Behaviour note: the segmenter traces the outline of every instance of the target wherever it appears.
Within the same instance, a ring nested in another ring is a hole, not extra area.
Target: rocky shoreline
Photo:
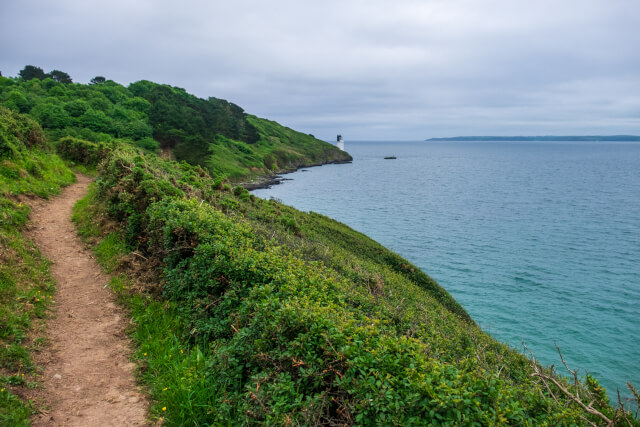
[[[286,169],[277,171],[275,174],[256,177],[254,180],[247,182],[242,182],[238,184],[250,191],[258,189],[263,189],[270,188],[275,185],[278,185],[285,181],[291,180],[293,179],[284,177],[281,175],[289,174],[305,168],[312,167],[321,166],[329,164],[343,164],[352,163],[352,160],[347,160],[343,161],[333,161],[311,164],[304,164],[294,168]]]

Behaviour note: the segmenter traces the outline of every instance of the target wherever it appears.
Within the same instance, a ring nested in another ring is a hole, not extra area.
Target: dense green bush
[[[164,146],[176,146],[182,144],[190,145],[200,139],[211,142],[218,133],[232,139],[245,141],[251,143],[257,141],[258,134],[255,128],[247,122],[244,111],[236,105],[217,98],[201,99],[189,94],[182,89],[165,85],[160,85],[147,81],[141,81],[130,85],[129,89],[136,96],[147,100],[150,104],[149,113],[150,122],[154,129],[154,137],[160,141]],[[185,135],[195,139],[187,140],[176,135]]]
[[[582,417],[599,421],[569,400],[554,400],[547,388],[533,380],[532,363],[516,351],[494,341],[471,322],[462,308],[439,286],[405,260],[345,226],[316,214],[303,214],[280,204],[244,197],[242,188],[223,194],[213,188],[214,181],[201,169],[138,155],[129,151],[115,151],[101,169],[96,196],[122,225],[129,242],[153,264],[162,265],[162,316],[155,302],[136,308],[147,369],[145,376],[152,386],[159,410],[169,424],[234,424],[459,425],[563,425],[582,424]],[[580,392],[607,408],[605,391],[596,382],[580,386]],[[129,232],[134,217],[136,237]],[[330,236],[320,236],[331,228]]]
[[[107,154],[111,149],[107,144],[88,141],[68,136],[59,140],[56,146],[57,152],[65,159],[80,164],[94,166],[100,161],[107,156]]]
[[[149,137],[145,137],[134,142],[134,145],[147,151],[152,152],[156,152],[159,148],[159,143],[155,140],[154,139]]]
[[[23,93],[19,91],[14,89],[9,92],[6,97],[5,106],[18,112],[23,113],[27,113],[31,108],[31,104]]]
[[[30,113],[44,128],[59,129],[69,126],[72,123],[71,118],[64,108],[60,105],[49,103],[42,103],[44,104],[39,104],[32,108]]]
[[[277,165],[274,157],[272,154],[268,154],[264,156],[263,161],[263,162],[265,166],[268,170],[272,170],[276,169]]]
[[[5,158],[12,158],[27,148],[45,148],[46,145],[44,133],[38,123],[26,116],[18,114],[10,110],[0,106],[0,159]]]
[[[98,247],[99,257],[110,270],[118,267],[117,255],[135,249],[136,258],[163,279],[161,283],[139,283],[128,297],[136,320],[137,358],[144,359],[142,374],[149,383],[156,403],[151,411],[173,425],[250,424],[443,425],[577,425],[601,420],[564,395],[556,384],[543,385],[535,375],[546,371],[514,350],[495,341],[476,326],[461,306],[436,282],[407,261],[358,232],[319,214],[305,214],[278,202],[258,200],[241,187],[225,182],[225,175],[237,180],[271,171],[351,158],[334,147],[269,121],[246,115],[239,107],[218,99],[201,100],[178,88],[142,81],[127,88],[102,78],[90,86],[63,82],[44,77],[27,80],[0,78],[0,99],[9,109],[0,107],[0,231],[14,231],[26,221],[26,209],[12,198],[21,193],[49,195],[74,177],[58,157],[49,153],[41,124],[66,158],[100,164],[91,199],[81,204],[85,216],[99,210],[119,224]],[[558,377],[559,384],[618,423],[639,425],[609,405],[606,392],[591,378],[573,385]],[[23,309],[12,274],[22,261],[0,266],[0,300],[12,314]],[[156,148],[150,132],[169,154],[192,163],[166,161],[133,147]],[[0,242],[16,252],[26,244],[0,233]],[[126,278],[116,275],[111,286],[119,293],[129,289]],[[82,221],[83,233],[95,232],[99,222]],[[28,106],[40,124],[17,113]],[[9,344],[11,356],[20,353],[18,341]],[[0,405],[14,398],[0,391]],[[6,340],[22,336],[13,332]]]

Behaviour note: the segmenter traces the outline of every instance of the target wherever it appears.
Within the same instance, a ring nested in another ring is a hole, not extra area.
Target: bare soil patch
[[[34,426],[134,426],[147,424],[148,398],[136,381],[134,372],[136,365],[130,361],[131,345],[125,332],[128,321],[128,314],[117,305],[113,294],[106,286],[110,278],[102,272],[92,255],[79,238],[71,221],[72,207],[86,193],[90,178],[78,174],[78,182],[64,190],[61,195],[49,201],[32,201],[31,226],[28,234],[45,256],[53,262],[51,269],[58,286],[53,305],[54,314],[47,324],[48,345],[34,356],[36,363],[44,368],[41,381],[45,388],[34,391],[32,398],[45,403],[46,411],[32,418]]]

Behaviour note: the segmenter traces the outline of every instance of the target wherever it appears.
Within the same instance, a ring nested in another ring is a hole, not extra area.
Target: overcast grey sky
[[[0,69],[4,76],[15,76],[26,64],[65,71],[77,82],[85,83],[98,74],[126,85],[141,79],[178,86],[201,97],[213,96],[230,100],[252,113],[331,141],[340,132],[347,139],[421,139],[437,136],[478,135],[605,134],[640,134],[640,0],[324,0],[320,1],[290,0],[170,0],[0,0]]]

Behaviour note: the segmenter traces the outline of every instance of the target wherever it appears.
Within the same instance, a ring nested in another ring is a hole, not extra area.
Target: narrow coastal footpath
[[[103,273],[90,252],[81,242],[71,221],[72,209],[76,201],[85,195],[91,179],[78,174],[78,182],[66,188],[61,195],[49,201],[37,200],[32,203],[30,237],[52,263],[51,272],[57,283],[53,307],[54,313],[47,323],[48,344],[44,350],[34,356],[38,365],[45,368],[41,379],[44,389],[36,390],[33,399],[46,402],[45,411],[32,419],[35,426],[133,426],[147,424],[148,402],[136,382],[134,374],[135,364],[130,361],[131,346],[126,335],[127,315],[115,302],[115,296],[105,287],[110,278]]]

